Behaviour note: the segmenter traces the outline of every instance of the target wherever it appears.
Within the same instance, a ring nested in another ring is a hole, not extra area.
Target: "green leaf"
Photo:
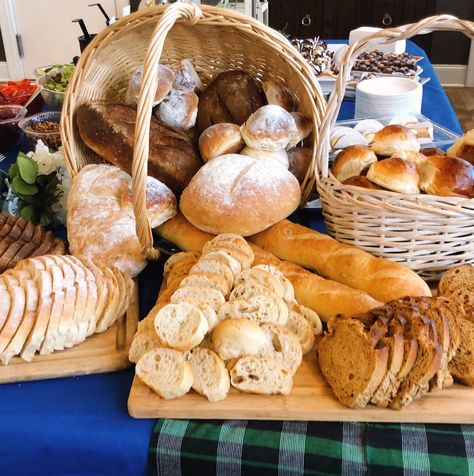
[[[32,159],[24,154],[20,153],[17,158],[17,162],[19,170],[20,175],[24,182],[31,185],[35,183],[38,173],[38,164]]]
[[[23,207],[22,207],[20,211],[20,215],[24,220],[29,221],[37,221],[32,219],[37,215],[37,214],[34,207],[31,205],[27,205]]]
[[[19,169],[17,164],[15,163],[13,163],[10,167],[8,173],[10,180],[14,180],[12,179],[19,174]]]
[[[38,188],[37,186],[33,184],[29,184],[24,181],[23,181],[21,177],[17,175],[12,181],[12,187],[14,192],[20,194],[30,196],[36,195],[38,192]]]

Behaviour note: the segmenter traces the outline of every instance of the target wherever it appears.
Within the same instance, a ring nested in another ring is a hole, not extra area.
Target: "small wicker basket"
[[[347,78],[357,57],[377,40],[384,40],[388,43],[439,30],[464,32],[470,39],[474,38],[474,23],[460,20],[447,14],[424,19],[415,24],[382,30],[351,45],[346,53],[334,88],[329,99],[319,136],[320,140],[316,165],[317,188],[322,202],[323,214],[328,231],[338,241],[355,245],[375,255],[404,263],[428,280],[436,280],[447,269],[455,265],[474,262],[474,199],[443,197],[422,194],[418,195],[407,195],[386,191],[375,191],[341,184],[330,172],[328,164],[330,133],[335,123],[344,96]]]
[[[282,35],[251,18],[230,10],[203,5],[199,8],[193,4],[176,3],[172,5],[144,9],[121,19],[97,35],[82,55],[77,65],[65,98],[62,112],[61,133],[68,169],[73,177],[86,164],[101,162],[100,158],[83,144],[76,128],[74,114],[77,107],[85,102],[100,100],[112,103],[121,101],[133,69],[139,64],[144,64],[143,82],[137,107],[137,119],[132,176],[137,233],[144,255],[155,260],[160,254],[153,247],[153,237],[145,212],[145,198],[149,140],[149,125],[156,88],[156,69],[159,62],[166,64],[176,62],[186,58],[192,61],[204,84],[208,84],[220,72],[236,69],[245,71],[259,82],[272,78],[280,80],[294,92],[299,104],[299,110],[311,118],[313,125],[313,158],[302,186],[304,203],[312,191],[316,180],[314,176],[318,133],[325,109],[325,102],[318,83],[305,60]]]

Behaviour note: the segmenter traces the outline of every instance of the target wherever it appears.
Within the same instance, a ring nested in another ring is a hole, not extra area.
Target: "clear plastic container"
[[[60,127],[60,121],[61,113],[57,111],[50,111],[36,114],[21,120],[18,125],[23,130],[26,135],[31,148],[34,149],[39,139],[40,140],[51,149],[56,150],[61,146]]]
[[[27,109],[21,105],[15,105],[0,105],[0,152],[3,150],[7,150],[15,148],[20,142],[22,137],[22,131],[19,127],[19,122],[24,118],[27,113]]]

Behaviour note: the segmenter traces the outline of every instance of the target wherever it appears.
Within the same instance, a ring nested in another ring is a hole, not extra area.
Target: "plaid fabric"
[[[157,421],[152,437],[150,452],[150,475],[171,476],[184,474],[212,476],[267,475],[344,475],[357,476],[366,474],[387,476],[394,475],[418,476],[429,475],[474,475],[474,425],[446,425],[298,422],[260,421],[211,421],[162,419]]]

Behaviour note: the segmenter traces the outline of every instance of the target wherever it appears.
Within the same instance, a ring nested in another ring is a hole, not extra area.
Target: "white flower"
[[[40,140],[38,140],[34,152],[29,152],[27,155],[33,159],[38,165],[38,175],[47,175],[55,171],[60,167],[64,166],[64,156],[61,148],[57,151],[53,153],[49,153],[49,148]]]

